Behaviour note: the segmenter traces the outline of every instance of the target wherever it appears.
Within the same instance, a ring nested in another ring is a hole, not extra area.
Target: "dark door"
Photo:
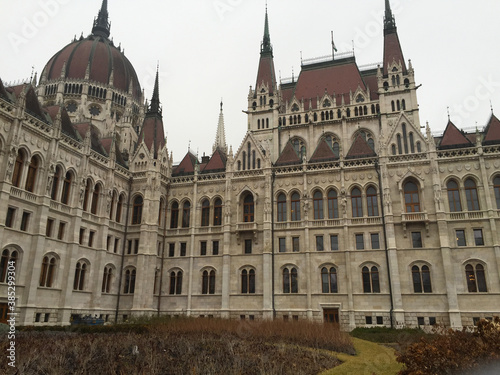
[[[338,324],[339,322],[339,309],[325,309],[323,310],[324,316],[324,322],[327,323],[331,323]]]

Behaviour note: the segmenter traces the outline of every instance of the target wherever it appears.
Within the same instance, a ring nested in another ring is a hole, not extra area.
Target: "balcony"
[[[402,213],[401,219],[403,227],[404,232],[404,236],[407,237],[407,224],[416,224],[421,223],[425,224],[426,232],[427,236],[429,236],[429,218],[427,212],[405,212],[407,213]]]
[[[448,220],[452,221],[471,220],[475,220],[482,219],[486,216],[484,211],[469,211],[467,212],[457,212],[449,213],[448,216]]]

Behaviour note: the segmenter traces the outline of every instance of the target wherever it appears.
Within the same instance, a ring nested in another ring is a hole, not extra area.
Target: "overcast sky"
[[[246,109],[249,86],[255,86],[260,47],[264,26],[265,0],[186,0],[182,1],[158,0],[108,0],[112,36],[116,45],[121,44],[136,70],[147,97],[151,97],[157,60],[160,64],[160,93],[169,148],[177,162],[184,157],[190,143],[193,152],[210,154],[215,137],[221,98],[223,98],[227,141],[236,153],[247,129]],[[455,124],[462,128],[484,127],[490,116],[490,101],[500,117],[500,32],[498,28],[500,0],[467,1],[463,0],[391,0],[405,59],[412,59],[417,82],[422,85],[418,92],[422,125],[428,120],[433,132],[443,131],[447,121],[447,106]],[[268,0],[271,41],[273,45],[277,75],[286,78],[300,73],[301,55],[305,59],[331,54],[331,30],[335,32],[335,42],[340,52],[352,49],[353,41],[358,65],[382,62],[384,0],[301,0]],[[90,34],[93,20],[101,6],[102,0],[0,0],[2,19],[0,27],[0,77],[5,82],[29,78],[33,65],[39,75],[50,58],[76,36]]]

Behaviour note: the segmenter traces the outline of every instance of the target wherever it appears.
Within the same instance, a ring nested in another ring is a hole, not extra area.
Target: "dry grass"
[[[351,354],[355,352],[348,335],[329,325],[300,322],[296,323],[232,321],[208,319],[181,319],[147,325],[147,333],[115,332],[111,333],[37,332],[19,332],[16,341],[18,373],[26,374],[194,374],[314,374],[339,365],[340,361],[330,354],[318,349],[324,349]],[[0,373],[12,373],[6,364],[0,364]],[[6,342],[0,340],[0,351],[5,352]],[[138,350],[138,354],[134,354],[134,345]]]

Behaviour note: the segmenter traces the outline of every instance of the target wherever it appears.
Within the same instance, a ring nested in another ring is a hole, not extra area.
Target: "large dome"
[[[85,38],[81,38],[80,40],[72,42],[54,55],[45,66],[42,75],[48,81],[56,80],[61,78],[81,80],[86,79],[106,85],[110,85],[124,93],[128,93],[130,89],[135,100],[140,100],[142,93],[141,88],[135,70],[130,62],[125,56],[122,51],[115,47],[112,42],[107,37],[93,34]],[[90,75],[86,77],[87,72]]]

